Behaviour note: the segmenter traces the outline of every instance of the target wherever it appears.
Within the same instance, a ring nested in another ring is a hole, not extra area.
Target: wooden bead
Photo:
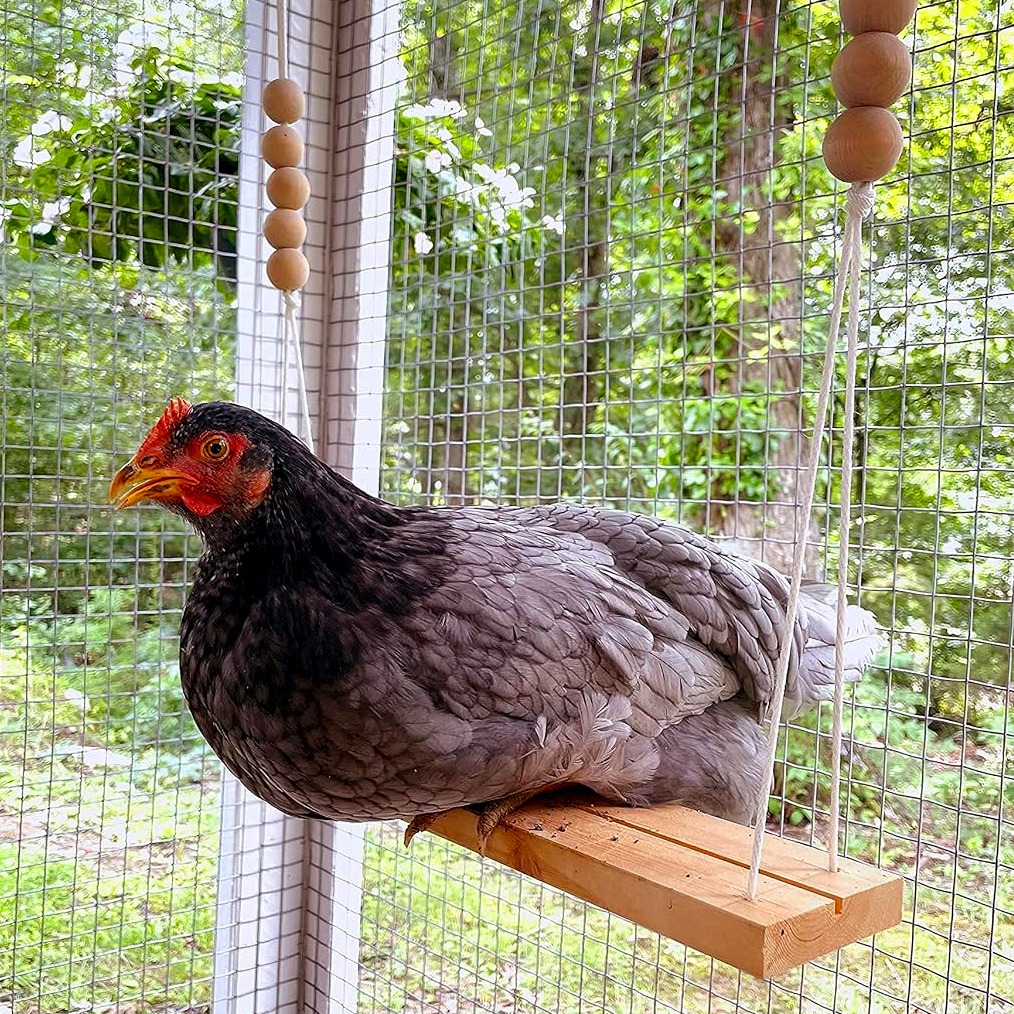
[[[266,216],[263,226],[263,234],[268,243],[275,248],[299,248],[305,240],[307,230],[304,218],[298,211],[281,208],[276,208]]]
[[[266,186],[268,198],[276,208],[299,210],[304,207],[310,196],[310,186],[307,176],[302,170],[291,167],[283,167],[277,169],[269,175]]]
[[[289,167],[297,167],[303,159],[304,147],[303,141],[298,131],[288,125],[277,125],[266,131],[262,137],[261,148],[262,157],[272,168]]]
[[[889,107],[905,92],[911,80],[912,66],[911,56],[906,46],[894,34],[883,32],[870,32],[854,37],[839,53],[832,64],[831,79],[835,94],[845,107],[872,106]]]
[[[918,0],[839,0],[839,8],[841,21],[846,32],[855,36],[870,32],[886,32],[896,35],[905,29],[914,16]]]
[[[869,106],[858,106],[844,111],[831,125],[823,141],[823,156],[829,170],[838,180],[851,183],[877,180],[887,174],[897,163],[903,147],[903,138],[901,128],[895,116],[886,109]]]
[[[277,124],[291,124],[302,118],[305,111],[305,97],[301,87],[296,81],[288,78],[279,78],[271,81],[265,86],[262,97],[262,104],[265,114]]]
[[[309,263],[300,249],[284,248],[275,250],[268,259],[266,267],[269,279],[276,288],[284,292],[301,290],[309,278]]]

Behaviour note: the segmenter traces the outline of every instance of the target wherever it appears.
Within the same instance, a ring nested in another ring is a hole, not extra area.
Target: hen
[[[190,520],[205,542],[181,626],[181,676],[186,699],[201,732],[228,768],[254,793],[287,814],[352,821],[402,817],[423,828],[427,816],[461,805],[483,804],[480,833],[486,835],[505,812],[539,790],[567,784],[586,786],[610,800],[636,805],[675,801],[736,821],[749,822],[764,775],[760,714],[771,699],[787,594],[783,576],[675,524],[625,511],[561,504],[531,507],[398,507],[365,494],[318,459],[287,430],[251,410],[228,403],[189,404],[176,398],[111,484],[110,497],[120,508],[152,500]],[[786,706],[796,712],[829,696],[833,681],[834,618],[828,605],[806,596],[794,628]],[[871,614],[849,607],[846,677],[857,680],[878,645]]]

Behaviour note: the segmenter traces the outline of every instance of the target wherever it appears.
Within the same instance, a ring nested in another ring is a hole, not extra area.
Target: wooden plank
[[[901,917],[901,879],[850,862],[848,872],[832,876],[814,864],[820,851],[769,836],[774,856],[761,877],[757,902],[745,898],[744,840],[749,858],[749,832],[737,825],[676,807],[636,810],[590,804],[562,805],[542,798],[520,809],[496,829],[486,844],[486,856],[759,977],[771,977],[897,923]],[[429,830],[465,847],[477,851],[476,816],[468,810],[456,810],[439,817]],[[732,855],[724,856],[715,843],[728,844]],[[812,873],[819,890],[807,886]]]
[[[614,806],[589,800],[573,803],[612,822],[647,832],[664,840],[719,857],[744,870],[743,884],[750,866],[753,843],[753,830],[675,804],[639,809]],[[839,857],[839,873],[833,874],[827,870],[827,853],[823,850],[768,833],[764,844],[761,871],[771,877],[826,896],[836,902],[836,911],[840,911],[847,900],[868,889],[876,890],[891,884],[894,892],[901,891],[901,877],[847,857]]]

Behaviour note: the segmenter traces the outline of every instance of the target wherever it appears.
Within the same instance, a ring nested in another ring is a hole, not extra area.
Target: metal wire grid
[[[384,490],[393,499],[442,502],[577,499],[624,504],[710,528],[779,563],[792,543],[792,484],[799,448],[795,433],[813,403],[783,392],[813,390],[815,350],[825,327],[841,208],[818,156],[833,107],[827,72],[840,43],[833,4],[498,4],[453,2],[404,8],[402,43],[409,87],[399,115]],[[864,364],[854,583],[887,630],[889,647],[850,705],[844,851],[902,872],[908,882],[904,925],[767,985],[443,843],[416,841],[409,857],[386,831],[377,832],[366,855],[361,1010],[934,1011],[995,1013],[1014,1010],[1014,839],[1010,681],[1011,607],[1009,344],[1012,332],[1010,101],[1014,14],[1006,3],[923,3],[909,34],[915,53],[915,83],[899,114],[913,142],[897,171],[879,187],[865,297],[870,346]],[[812,719],[794,724],[781,749],[772,823],[784,833],[820,841],[826,815],[828,748]],[[833,574],[833,477],[814,528]]]
[[[166,10],[126,3],[3,3],[0,191],[2,288],[2,561],[0,591],[0,1009],[8,1011],[201,1009],[210,989],[218,799],[203,744],[187,716],[178,690],[176,634],[184,588],[199,546],[162,512],[149,510],[116,516],[105,505],[108,482],[170,394],[228,394],[233,370],[235,312],[226,285],[216,288],[212,263],[227,277],[234,235],[235,189],[218,191],[235,151],[208,141],[234,131],[242,53],[236,9],[181,2]],[[176,82],[177,112],[140,90],[144,55],[152,89]],[[206,236],[191,223],[208,224],[209,194],[217,195],[221,229]],[[201,102],[200,87],[214,82],[225,90]],[[154,259],[141,269],[136,256],[146,244]],[[169,185],[153,184],[164,171]]]
[[[463,201],[443,205],[399,175],[395,211],[387,489],[393,497],[606,498],[723,528],[731,489],[774,518],[785,493],[766,480],[783,425],[768,388],[761,392],[762,412],[686,416],[736,399],[703,379],[730,365],[740,378],[752,360],[722,344],[726,329],[753,328],[770,341],[770,298],[749,303],[735,274],[752,248],[801,248],[799,265],[776,279],[805,293],[780,323],[798,348],[821,325],[833,236],[825,183],[811,160],[827,112],[826,55],[817,44],[830,16],[820,5],[779,9],[778,92],[804,85],[794,113],[802,136],[795,160],[760,121],[721,141],[717,114],[751,93],[724,94],[729,57],[770,13],[756,5],[667,13],[644,7],[448,7],[426,17],[407,9],[403,51],[415,100],[463,98],[473,131],[489,146],[459,164],[483,163]],[[1008,1010],[1011,1004],[1010,792],[1004,771],[1009,751],[1009,546],[1002,531],[1006,505],[985,480],[1007,474],[997,450],[981,449],[971,470],[953,464],[958,423],[979,440],[1007,432],[1004,361],[986,357],[1010,334],[1010,285],[1002,271],[1011,169],[1003,139],[1010,29],[1004,8],[924,5],[915,30],[918,75],[908,118],[914,136],[941,146],[883,187],[868,300],[879,358],[862,400],[868,430],[895,458],[864,467],[896,482],[897,497],[867,482],[857,580],[894,635],[886,691],[855,703],[847,850],[904,868],[912,884],[906,928],[768,986],[745,980],[699,955],[432,841],[407,856],[380,830],[366,854],[360,1009],[721,1010]],[[23,797],[44,762],[34,813],[49,812],[49,826],[32,827],[20,802],[14,946],[17,999],[40,1009],[78,999],[58,977],[72,952],[91,964],[83,1004],[115,985],[120,1003],[162,989],[167,963],[184,953],[184,1003],[207,996],[206,934],[197,945],[168,931],[135,945],[128,931],[143,921],[120,908],[116,947],[108,946],[91,914],[107,911],[105,896],[71,909],[60,893],[59,820],[72,828],[71,886],[87,885],[90,825],[57,800],[65,782],[78,797],[98,788],[99,827],[122,831],[121,804],[155,806],[161,796],[58,759],[49,741],[30,759],[31,715],[48,711],[42,727],[96,736],[82,715],[68,720],[54,688],[34,689],[10,627],[11,603],[36,596],[51,651],[58,638],[53,594],[92,591],[97,579],[67,566],[66,539],[81,536],[65,495],[51,530],[41,521],[52,508],[47,483],[73,475],[67,408],[79,406],[98,451],[80,474],[99,488],[167,391],[152,390],[122,447],[102,448],[104,393],[45,378],[43,353],[18,359],[12,335],[68,332],[68,296],[99,285],[101,271],[47,299],[19,297],[11,281],[22,264],[6,252],[5,416],[33,422],[23,439],[4,430],[4,678],[26,710],[15,729]],[[141,592],[162,589],[152,604],[81,614],[143,626],[163,615],[171,632],[191,550],[150,514],[119,543],[102,534],[87,508],[89,561],[101,560],[107,585],[126,561]],[[753,231],[753,211],[716,206],[696,221],[689,205],[715,190],[722,148],[749,149],[760,135],[801,172],[799,190],[784,196],[762,172],[761,207],[805,205],[799,218]],[[823,776],[814,732],[799,727],[783,753],[783,828],[802,812],[804,829],[820,833],[820,802],[790,791]],[[600,128],[631,124],[659,141],[627,164],[648,167],[649,184],[614,171],[598,179]],[[443,134],[417,135],[399,119],[399,166],[414,154],[435,178],[455,161]],[[144,870],[149,922],[165,883],[187,887],[173,863]],[[85,363],[108,371],[103,317],[91,305]],[[191,903],[169,898],[197,932],[210,925],[209,890]],[[30,516],[34,563],[52,572],[19,574],[10,562],[28,557],[14,522]],[[632,94],[634,84],[668,96],[673,114],[660,115]],[[963,162],[968,132],[992,127],[987,154]],[[961,173],[987,181],[986,199],[964,206]],[[119,899],[135,897],[126,860],[106,884]],[[232,334],[228,315],[212,300],[212,348]],[[679,147],[681,134],[703,123],[713,134],[703,150]],[[734,299],[735,314],[700,315],[700,297]],[[114,699],[111,665],[87,663],[106,698]],[[54,959],[23,942],[39,929],[62,949]],[[933,584],[963,567],[972,597]],[[198,832],[182,859],[211,858],[211,836]],[[986,286],[969,286],[953,266],[975,258]],[[36,400],[33,415],[14,403],[22,392],[56,398],[58,413]],[[956,687],[968,692],[948,717],[934,691]],[[992,107],[968,114],[966,93],[992,88]],[[575,333],[602,354],[590,360],[570,355]],[[26,192],[15,169],[3,176],[5,198]],[[952,489],[942,479],[973,472],[952,510]],[[208,366],[207,350],[182,337],[177,348]],[[184,280],[185,304],[204,296],[196,272]],[[652,209],[675,209],[662,224],[628,217]],[[941,380],[925,377],[925,351],[938,355]],[[716,102],[694,104],[691,85],[702,81]],[[970,517],[972,534],[954,548],[954,525]],[[928,496],[913,504],[901,495],[931,480]],[[955,644],[968,646],[962,667],[945,664]],[[929,518],[929,539],[908,525],[909,517]],[[149,572],[163,560],[179,569],[168,579]],[[4,135],[15,134],[16,106],[7,105]],[[516,213],[529,212],[541,229],[521,229]],[[48,420],[60,427],[58,440],[35,432]],[[949,102],[943,116],[926,101],[936,93]],[[941,738],[948,723],[975,737]],[[66,537],[40,553],[47,530]],[[606,390],[601,405],[587,405],[594,385]],[[755,540],[758,529],[744,522],[738,537]],[[107,637],[133,651],[133,634]],[[968,232],[986,208],[988,229]],[[140,340],[142,355],[166,343]],[[127,338],[121,317],[106,327]],[[577,93],[578,110],[556,100]],[[10,467],[27,450],[36,462]],[[41,40],[42,16],[28,23]],[[39,469],[46,452],[62,459]],[[156,948],[174,940],[171,959]]]

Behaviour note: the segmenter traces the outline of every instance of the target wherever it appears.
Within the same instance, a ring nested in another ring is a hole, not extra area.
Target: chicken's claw
[[[406,827],[403,838],[404,847],[408,848],[415,835],[421,832],[427,831],[444,812],[435,812],[437,813],[423,814],[414,817]]]
[[[540,789],[515,794],[501,799],[495,800],[473,807],[478,816],[476,830],[479,854],[485,856],[486,846],[489,838],[499,825],[531,799],[536,796],[548,790],[540,787]]]
[[[481,856],[485,856],[486,848],[489,839],[498,826],[535,796],[560,788],[560,785],[552,785],[477,804],[468,807],[477,815],[476,832],[478,851]],[[415,816],[407,826],[404,833],[404,844],[406,849],[416,834],[429,830],[439,817],[443,816],[443,812]]]

